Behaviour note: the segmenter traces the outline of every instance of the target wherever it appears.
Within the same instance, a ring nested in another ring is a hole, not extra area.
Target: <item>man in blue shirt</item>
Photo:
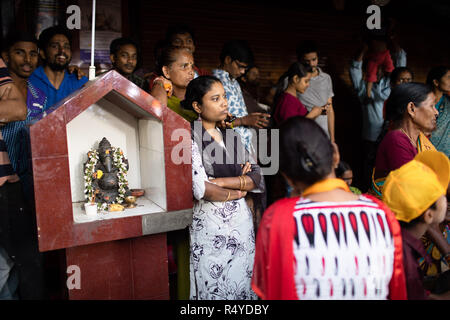
[[[78,79],[76,74],[70,74],[67,69],[72,58],[71,45],[71,35],[68,30],[60,26],[54,26],[44,30],[40,35],[38,44],[40,49],[39,54],[45,64],[37,68],[29,78],[29,87],[31,91],[36,88],[44,93],[45,97],[44,102],[36,101],[42,109],[44,117],[49,108],[83,86],[89,80],[85,77]]]

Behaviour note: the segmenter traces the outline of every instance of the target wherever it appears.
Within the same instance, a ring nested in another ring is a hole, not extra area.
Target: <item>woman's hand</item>
[[[324,110],[328,110],[324,107],[322,107],[314,106],[310,112],[306,115],[306,118],[313,119],[317,118],[320,114],[321,115]]]
[[[248,162],[247,161],[245,165],[242,165],[241,163],[242,171],[242,175],[244,175],[248,173],[249,172],[251,172],[251,164]]]
[[[217,178],[213,179],[210,179],[209,182],[214,184],[220,187],[224,187],[224,182],[222,178]]]
[[[232,124],[231,122],[228,122],[224,120],[218,122],[217,121],[216,126],[222,129],[226,129],[231,128]],[[233,116],[228,111],[228,118],[232,118]]]
[[[167,93],[167,97],[171,97],[173,90],[172,82],[164,77],[160,76],[160,77],[155,78],[153,83],[155,84],[153,85],[158,85],[164,88],[164,89]]]
[[[235,199],[237,200],[243,198],[247,195],[247,191],[245,191],[235,190],[237,194]]]

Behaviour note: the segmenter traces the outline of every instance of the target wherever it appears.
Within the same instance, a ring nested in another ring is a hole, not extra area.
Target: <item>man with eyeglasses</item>
[[[78,79],[76,74],[68,72],[68,67],[72,58],[71,43],[71,35],[67,29],[61,26],[54,26],[44,30],[40,35],[38,43],[39,49],[39,54],[44,64],[36,69],[29,78],[29,87],[32,93],[34,87],[43,92],[45,98],[33,96],[35,103],[39,104],[42,108],[43,116],[46,116],[46,110],[84,85],[89,80],[85,77]]]
[[[249,66],[253,65],[253,54],[246,41],[240,40],[233,40],[226,43],[222,49],[220,56],[220,64],[219,68],[212,71],[213,75],[217,77],[223,84],[227,96],[229,113],[236,118],[231,124],[232,128],[240,134],[243,143],[248,152],[256,158],[256,154],[252,145],[252,133],[249,129],[249,127],[260,129],[269,126],[268,114],[262,113],[254,113],[248,114],[241,88],[237,79],[245,73]]]

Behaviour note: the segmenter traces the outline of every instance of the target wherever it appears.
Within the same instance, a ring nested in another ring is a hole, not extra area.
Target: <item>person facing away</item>
[[[224,44],[220,54],[220,66],[216,69],[212,70],[212,74],[218,78],[224,86],[227,98],[230,114],[236,118],[231,122],[232,128],[240,134],[243,143],[248,152],[256,159],[255,149],[252,143],[253,135],[249,128],[261,129],[269,126],[268,115],[264,113],[248,113],[243,97],[241,88],[237,79],[244,74],[250,65],[252,65],[254,60],[252,52],[246,41],[240,40],[232,40]]]
[[[305,92],[297,94],[298,99],[305,105],[308,111],[310,111],[316,106],[322,106],[327,105],[328,109],[326,114],[320,115],[314,120],[325,130],[332,142],[335,142],[335,118],[334,109],[332,103],[332,97],[334,96],[331,77],[318,66],[319,61],[318,50],[317,46],[314,41],[305,41],[297,47],[297,61],[308,65],[313,69],[309,83],[309,88]]]
[[[435,299],[450,299],[450,287],[448,281],[444,284],[445,288],[441,294],[431,294],[425,290],[424,281],[424,274],[419,265],[418,259],[423,258],[429,263],[431,262],[420,239],[433,224],[439,224],[445,220],[447,209],[447,190],[450,180],[450,164],[448,159],[441,151],[429,150],[418,154],[414,159],[395,170],[390,172],[383,188],[383,200],[395,214],[396,218],[400,221],[403,243],[404,270],[406,275],[407,297],[410,300]]]
[[[298,62],[294,62],[290,67],[280,78],[277,91],[274,98],[275,103],[273,117],[275,124],[279,126],[284,121],[292,117],[299,116],[303,116],[311,119],[315,119],[324,112],[327,112],[327,105],[321,107],[315,106],[309,112],[297,97],[297,93],[304,93],[308,89],[312,73],[312,68],[306,64],[306,66]]]
[[[255,231],[253,225],[252,213],[245,199],[246,194],[264,191],[264,186],[260,166],[248,162],[248,153],[244,147],[238,134],[231,129],[220,129],[216,126],[228,116],[228,105],[225,90],[219,79],[212,76],[200,76],[189,83],[182,105],[186,109],[190,109],[199,114],[199,120],[191,123],[192,131],[192,174],[193,194],[195,199],[193,211],[193,222],[190,227],[191,250],[190,263],[190,299],[251,300],[257,298],[250,285],[253,264]],[[209,152],[212,147],[215,151]]]
[[[117,38],[112,41],[110,45],[110,59],[113,66],[113,70],[115,70],[142,89],[148,92],[148,82],[134,73],[140,64],[141,57],[139,47],[136,42],[131,39],[127,38]]]
[[[321,127],[313,120],[302,117],[293,117],[284,122],[280,129],[280,171],[294,190],[289,198],[278,200],[265,211],[257,234],[255,260],[252,282],[252,287],[261,299],[382,299],[406,299],[406,288],[402,264],[400,227],[393,213],[379,200],[370,196],[352,194],[344,181],[335,177],[334,170],[339,162],[339,152],[336,144],[332,143]]]
[[[40,57],[44,64],[36,69],[29,78],[29,88],[31,92],[35,93],[28,102],[32,104],[36,103],[42,110],[42,116],[47,115],[47,110],[66,97],[83,86],[88,81],[87,77],[78,78],[76,74],[69,73],[67,69],[72,58],[71,41],[71,34],[67,29],[61,26],[54,26],[43,30],[39,36],[38,44]],[[36,87],[44,96],[39,95],[39,92],[33,92]]]

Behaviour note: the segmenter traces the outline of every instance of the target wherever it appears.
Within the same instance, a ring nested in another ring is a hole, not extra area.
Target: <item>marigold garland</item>
[[[114,203],[121,204],[124,200],[126,191],[128,186],[127,173],[128,171],[126,167],[125,158],[122,150],[119,148],[112,147],[111,150],[113,154],[113,163],[118,169],[117,175],[118,179],[118,185],[119,187],[117,196]],[[85,184],[85,198],[90,202],[92,202],[94,198],[94,190],[92,184],[93,180],[97,175],[95,168],[99,160],[98,150],[93,149],[88,152],[88,161],[85,166],[84,176]],[[104,202],[105,203],[97,203],[97,207],[99,211],[106,211],[108,207],[108,204]]]

